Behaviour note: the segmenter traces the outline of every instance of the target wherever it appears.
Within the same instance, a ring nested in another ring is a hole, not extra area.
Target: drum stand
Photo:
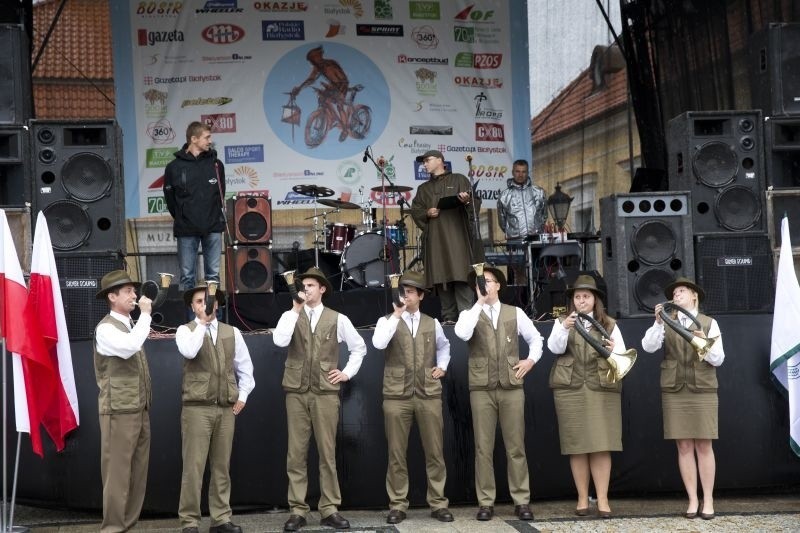
[[[382,212],[383,224],[383,238],[384,244],[382,253],[379,255],[379,259],[384,262],[384,282],[381,286],[388,286],[387,280],[389,274],[394,274],[394,272],[389,272],[392,257],[390,257],[391,249],[389,245],[390,238],[387,230],[388,222],[386,215],[386,192],[387,188],[385,184],[387,181],[392,189],[397,189],[385,172],[385,162],[383,157],[379,157],[379,162],[375,161],[369,146],[364,155],[370,160],[381,175],[381,201],[383,208]],[[401,218],[402,216],[402,204],[398,202],[401,206]],[[405,200],[400,196],[401,202]]]

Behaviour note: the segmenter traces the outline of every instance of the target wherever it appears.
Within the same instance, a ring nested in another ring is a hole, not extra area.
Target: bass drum
[[[386,240],[382,231],[374,232],[360,232],[345,248],[341,261],[341,271],[344,276],[356,284],[363,287],[381,287],[386,285],[386,275],[400,273],[399,266],[399,254],[397,245],[390,240]]]

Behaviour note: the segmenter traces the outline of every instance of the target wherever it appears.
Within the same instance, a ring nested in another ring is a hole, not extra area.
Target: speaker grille
[[[743,231],[753,228],[761,218],[761,201],[754,191],[748,187],[735,185],[727,188],[720,192],[715,199],[714,209],[716,217],[723,228],[732,231]]]
[[[716,188],[726,185],[735,179],[738,171],[738,163],[735,151],[727,144],[720,142],[709,142],[700,148],[694,156],[692,163],[696,177],[705,185]]]
[[[668,285],[677,278],[670,271],[662,269],[650,269],[640,276],[637,277],[634,283],[633,294],[636,301],[640,309],[648,312],[653,313],[657,304],[665,301],[663,290]]]
[[[239,232],[249,240],[258,242],[265,239],[269,225],[262,214],[255,212],[248,212],[239,219]]]
[[[230,248],[227,255],[233,259],[233,274],[228,280],[228,290],[233,293],[259,293],[270,292],[272,288],[273,276],[269,246],[254,246],[238,246]]]
[[[110,310],[105,300],[96,299],[95,295],[100,289],[100,281],[103,275],[113,270],[124,268],[124,260],[117,256],[87,256],[70,255],[56,257],[56,265],[59,276],[61,291],[68,331],[72,340],[93,338],[96,325]]]
[[[113,184],[113,176],[111,167],[106,160],[97,154],[89,153],[80,153],[69,158],[62,170],[62,183],[67,193],[79,201],[93,202],[107,195]]]
[[[768,236],[764,234],[739,235],[731,233],[727,234],[699,235],[695,237],[695,259],[698,283],[705,289],[706,299],[700,307],[708,313],[732,313],[771,312],[774,300],[773,265],[773,258]]]
[[[76,202],[65,200],[52,203],[44,208],[43,212],[49,223],[53,248],[59,251],[67,251],[76,249],[83,245],[90,237],[92,230],[91,220],[85,208]]]
[[[634,229],[631,236],[631,245],[635,256],[644,263],[650,265],[657,265],[665,263],[673,257],[677,250],[677,245],[678,239],[673,228],[664,222],[659,220],[652,220],[645,223]]]

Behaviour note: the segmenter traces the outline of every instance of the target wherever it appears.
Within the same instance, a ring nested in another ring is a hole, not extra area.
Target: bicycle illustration
[[[357,93],[364,89],[360,84],[347,89],[348,96],[344,99],[338,94],[322,88],[312,87],[317,94],[318,106],[307,118],[305,128],[305,142],[308,147],[314,148],[321,144],[331,130],[338,127],[340,129],[339,142],[344,142],[348,136],[358,140],[362,139],[368,134],[372,119],[372,112],[369,106],[361,104],[355,104],[354,100]],[[284,93],[289,95],[289,102],[284,106],[283,121],[295,126],[300,124],[301,111],[292,93]]]

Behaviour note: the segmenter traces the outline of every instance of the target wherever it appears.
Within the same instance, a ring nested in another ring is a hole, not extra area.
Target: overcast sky
[[[608,45],[613,38],[595,0],[527,0],[528,10],[530,57],[531,112],[533,117],[583,70],[589,66],[593,47],[599,44]],[[619,0],[601,0],[618,34],[620,30]]]

